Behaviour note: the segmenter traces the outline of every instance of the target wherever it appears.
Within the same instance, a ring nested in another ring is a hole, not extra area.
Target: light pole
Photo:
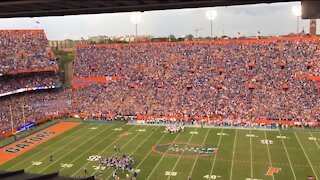
[[[211,32],[210,34],[211,40],[213,36],[212,25],[213,27],[213,21],[216,17],[217,15],[217,11],[215,10],[211,10],[206,12],[206,16],[210,21]]]
[[[131,15],[131,21],[134,25],[135,24],[136,41],[137,41],[138,35],[138,25],[141,21],[141,12],[137,12]]]
[[[292,10],[293,15],[297,17],[297,37],[299,33],[299,20],[301,16],[302,12],[301,11],[301,6],[294,6],[293,5]]]

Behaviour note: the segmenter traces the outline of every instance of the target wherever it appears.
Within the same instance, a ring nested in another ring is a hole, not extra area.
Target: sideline
[[[184,127],[197,128],[206,128],[221,129],[225,129],[250,130],[270,131],[276,131],[287,132],[306,133],[306,132],[311,133],[320,133],[320,128],[312,129],[307,129],[303,128],[299,129],[298,128],[296,129],[290,128],[286,129],[272,128],[274,129],[259,127],[254,128],[250,127],[246,127],[232,126],[223,126],[205,125],[184,125]],[[128,125],[137,125],[156,126],[166,126],[171,124],[162,123],[156,124],[151,124],[145,123],[141,124],[129,122],[125,124]]]
[[[16,142],[9,145],[0,149],[0,165],[1,165],[18,156],[26,152],[43,143],[49,140],[78,125],[81,122],[60,122],[41,131],[24,138],[17,141]]]

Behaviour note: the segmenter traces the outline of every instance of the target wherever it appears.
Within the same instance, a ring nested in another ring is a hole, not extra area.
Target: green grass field
[[[85,175],[83,168],[88,170],[88,175],[92,175],[100,171],[96,167],[99,163],[86,160],[89,156],[98,155],[104,157],[109,157],[115,155],[122,156],[113,151],[114,145],[121,147],[121,152],[132,155],[135,161],[134,168],[138,170],[138,179],[173,179],[186,180],[191,173],[192,180],[210,179],[233,180],[247,180],[252,179],[275,180],[307,180],[309,175],[313,175],[317,180],[320,176],[320,133],[310,132],[299,132],[239,129],[203,128],[185,128],[184,132],[177,134],[169,134],[164,132],[164,127],[136,125],[84,123],[40,145],[35,148],[0,166],[0,170],[15,170],[24,169],[28,172],[35,173],[49,173],[60,171],[60,175],[77,177]],[[185,157],[183,153],[178,153],[174,156],[163,155],[150,151],[155,144],[171,143],[178,143],[197,144],[201,146],[212,147],[218,147],[218,153],[203,157],[196,154],[192,157]],[[112,170],[104,169],[101,176],[102,179],[112,179]],[[269,167],[282,168],[272,176],[266,175]],[[120,169],[120,175],[124,180],[125,174]],[[127,136],[119,137],[119,134],[127,132]],[[49,159],[49,155],[53,155],[53,163]]]

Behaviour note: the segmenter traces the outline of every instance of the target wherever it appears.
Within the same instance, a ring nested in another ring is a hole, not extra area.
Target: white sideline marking
[[[75,159],[71,162],[74,162],[81,157],[87,152],[90,152],[88,151],[95,147],[96,146],[93,146],[86,151],[80,155],[79,154],[78,158]],[[86,163],[74,173],[70,176],[73,176],[86,166],[86,165],[90,163],[91,162],[88,162]],[[121,138],[117,138],[116,140],[111,143],[106,147],[101,151],[103,151],[108,148],[120,139]],[[109,136],[106,137],[101,140],[97,143],[95,143],[95,145],[99,144],[108,137],[112,135],[114,133],[110,133]],[[136,126],[132,126],[128,131],[129,131],[134,127]],[[121,127],[125,125],[124,123]],[[101,153],[97,154],[100,155],[101,155]]]
[[[98,132],[95,136],[93,136],[86,141],[84,141],[76,147],[74,148],[72,148],[74,149],[68,152],[70,153],[67,153],[62,156],[56,160],[54,161],[57,162],[63,158],[77,149],[79,149],[77,148],[88,142],[95,137],[101,134],[110,128],[109,126],[108,128],[103,131],[102,130],[99,134]],[[51,164],[44,169],[43,169],[38,173],[41,173],[50,167],[54,164],[56,163],[53,163]],[[89,130],[88,132],[90,132]]]
[[[295,173],[293,169],[293,168],[289,155],[285,144],[282,138],[281,140],[286,153],[290,166],[292,172],[295,180],[297,180]],[[280,129],[279,132],[280,136],[282,136],[281,133]]]
[[[269,159],[270,167],[273,167],[271,157],[269,148],[269,144],[267,143],[266,142],[268,154]],[[264,132],[266,140],[267,139],[267,135],[265,130]],[[274,176],[272,176],[272,179],[274,180]],[[272,143],[273,143],[273,142],[272,141]]]
[[[213,162],[210,172],[209,176],[210,175],[211,177],[212,174],[216,159],[218,154],[216,154],[214,158]],[[217,144],[218,148],[220,147],[220,143],[222,138],[222,136],[219,137],[218,146]],[[223,133],[224,129],[222,129],[221,133]]]
[[[237,136],[237,130],[236,128],[235,134],[235,138],[233,146],[233,151],[232,160],[230,174],[230,180],[232,180],[233,170],[234,159],[235,153],[236,142]]]
[[[183,152],[179,155],[179,157],[174,166],[172,170],[173,171],[174,171],[180,160],[182,156]],[[189,144],[194,134],[192,134],[189,139],[187,144],[185,146],[184,148],[188,147],[187,146],[188,143]],[[169,180],[171,176],[169,175],[170,176],[166,179]],[[198,128],[197,126],[196,131]]]
[[[158,162],[156,166],[154,167],[152,171],[147,178],[147,180],[148,180],[157,168],[162,160],[165,156],[164,153],[161,158]],[[175,138],[173,141],[173,144],[175,142],[178,137],[179,137],[181,133],[179,133]],[[168,150],[169,150],[171,146],[171,144],[165,152],[166,154]]]
[[[195,161],[194,162],[194,163],[191,170],[189,174],[190,174],[190,177],[192,175],[193,171],[198,160],[199,156],[197,156]],[[202,143],[202,147],[204,145],[209,133],[209,131],[212,129],[208,129],[208,130],[204,139]]]
[[[305,151],[297,135],[296,136],[296,132],[294,132],[295,135],[304,153],[306,157],[313,172],[315,177],[317,178],[315,179],[319,179],[317,176],[317,175],[313,167],[311,162],[310,161],[310,160]]]
[[[39,151],[30,156],[25,159],[24,159],[21,161],[15,164],[9,168],[8,169],[8,170],[12,169],[22,163],[29,159],[33,158],[34,157],[40,153],[43,151],[41,150],[45,150],[50,149],[51,146],[55,145],[61,141],[66,139],[62,138],[58,140],[54,143]],[[70,136],[71,134],[78,133],[78,131],[82,130],[85,126],[82,127],[73,132],[69,135]],[[67,145],[67,144],[63,146],[63,147]]]

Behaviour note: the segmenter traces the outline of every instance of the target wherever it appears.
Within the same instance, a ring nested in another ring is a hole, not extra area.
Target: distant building
[[[67,40],[57,40],[49,41],[49,43],[50,47],[54,50],[60,50],[74,48],[76,47],[78,43],[76,41],[69,39],[65,39]]]
[[[153,37],[155,38],[151,38],[151,42],[166,42],[170,41],[169,38],[170,37]]]
[[[99,36],[89,37],[88,40],[89,41],[97,43],[105,41],[109,39],[109,37],[107,36],[101,35]]]

